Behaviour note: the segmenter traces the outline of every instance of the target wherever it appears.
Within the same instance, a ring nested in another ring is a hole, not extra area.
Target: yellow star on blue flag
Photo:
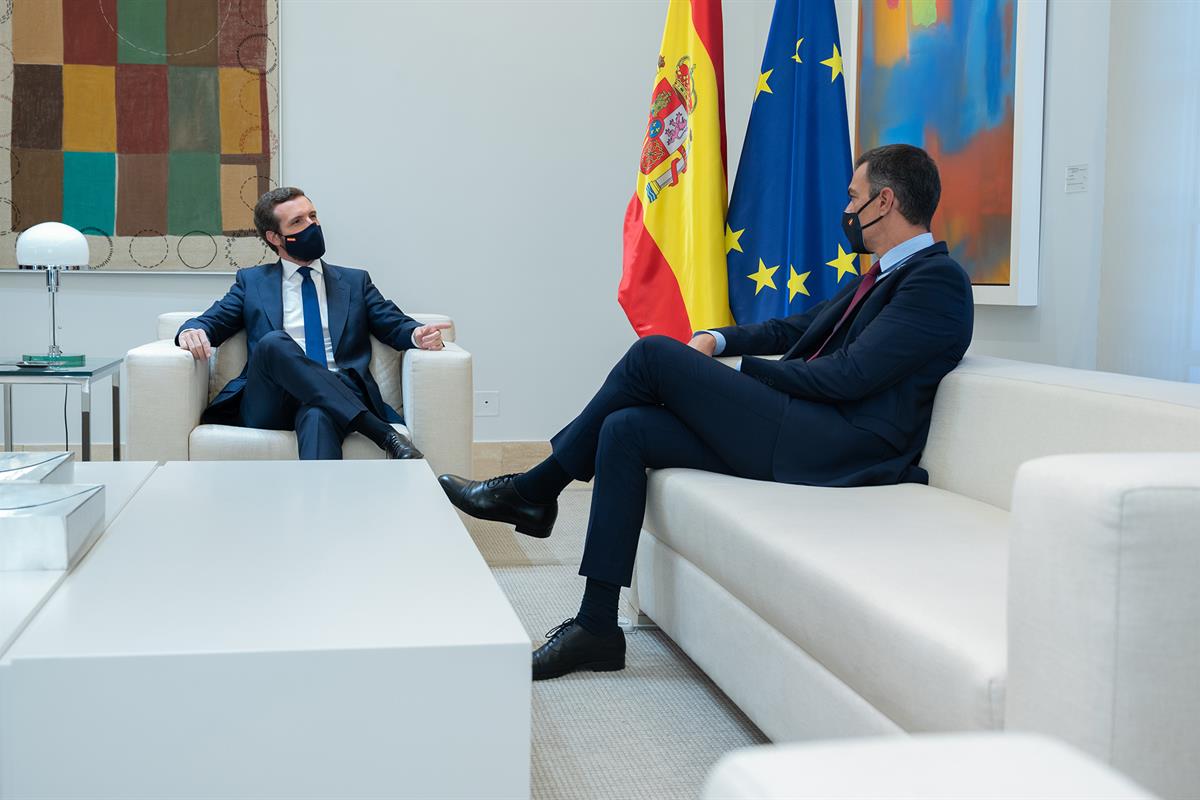
[[[757,273],[745,276],[755,282],[755,295],[762,291],[762,289],[768,287],[772,289],[776,288],[773,277],[775,272],[779,269],[779,265],[768,268],[760,258],[759,260]]]

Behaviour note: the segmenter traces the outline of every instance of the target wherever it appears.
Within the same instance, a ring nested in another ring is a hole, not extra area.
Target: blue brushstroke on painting
[[[954,3],[949,24],[941,21],[932,26],[912,28],[909,35],[910,56],[906,62],[882,69],[869,61],[861,65],[864,85],[873,87],[867,105],[882,110],[881,118],[890,121],[879,142],[859,142],[859,148],[894,142],[924,143],[923,127],[933,120],[947,152],[958,152],[978,133],[1001,124],[1014,99],[1013,55],[1016,44],[1016,16],[1018,9],[1012,0],[962,0]],[[931,83],[943,83],[954,82],[955,91],[940,95],[935,107],[912,105],[908,98],[928,95],[922,89]],[[1013,16],[1007,45],[989,44],[989,34],[1003,27],[1008,12]],[[871,41],[874,35],[873,15],[863,15],[863,41]],[[946,64],[963,64],[962,74],[946,74]]]

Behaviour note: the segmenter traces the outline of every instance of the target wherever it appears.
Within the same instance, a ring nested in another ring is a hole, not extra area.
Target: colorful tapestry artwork
[[[144,271],[228,271],[265,262],[270,254],[254,231],[252,208],[257,197],[279,181],[279,0],[0,0],[0,268],[15,268],[15,243],[18,233],[42,221],[61,221],[82,231],[89,238],[93,269]]]
[[[1018,15],[1039,10],[1011,0],[861,0],[859,5],[856,152],[891,143],[908,143],[924,147],[939,165],[944,192],[932,226],[936,237],[947,241],[955,258],[964,266],[977,286],[1007,286],[1014,281],[1014,114],[1017,107]],[[1036,102],[1041,105],[1041,88],[1037,87]],[[1040,152],[1037,161],[1032,168],[1040,171]]]

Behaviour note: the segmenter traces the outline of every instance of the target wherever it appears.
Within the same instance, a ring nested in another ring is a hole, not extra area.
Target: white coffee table
[[[425,462],[340,462],[170,462],[158,470],[0,660],[0,796],[172,798],[527,797],[529,793],[530,641]]]
[[[28,623],[68,575],[66,570],[0,571],[0,658]],[[74,482],[84,484],[105,484],[105,520],[103,530],[109,527],[158,465],[153,462],[85,462],[73,464]]]

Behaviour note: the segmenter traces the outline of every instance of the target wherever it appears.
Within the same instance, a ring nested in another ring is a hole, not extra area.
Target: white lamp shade
[[[89,262],[89,251],[87,241],[83,234],[71,226],[58,222],[44,222],[31,227],[20,235],[16,244],[16,257],[18,265],[22,267],[43,268],[51,267],[64,268],[87,267]]]

